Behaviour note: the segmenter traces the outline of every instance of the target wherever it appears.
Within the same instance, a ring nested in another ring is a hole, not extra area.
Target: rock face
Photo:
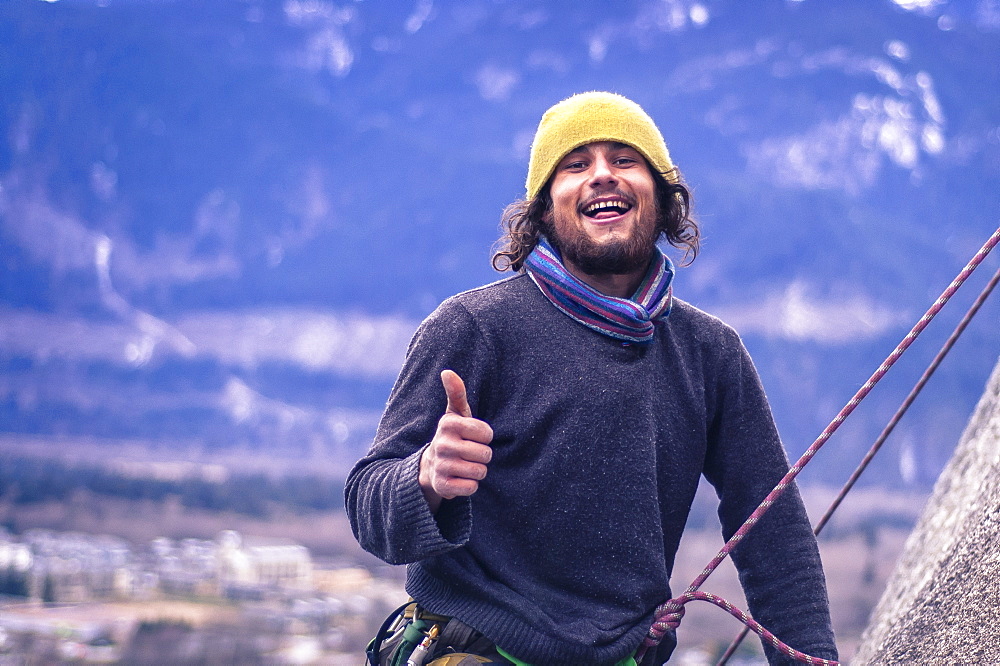
[[[939,479],[922,516],[907,543],[893,575],[871,619],[853,664],[941,663],[1000,664],[1000,502],[1000,367],[998,363],[958,446]]]

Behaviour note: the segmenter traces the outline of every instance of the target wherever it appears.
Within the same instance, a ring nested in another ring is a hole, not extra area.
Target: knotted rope
[[[813,533],[818,536],[866,469],[903,416],[967,327],[991,293],[1000,281],[1000,268],[998,268],[933,359],[865,455],[814,528]],[[749,627],[744,627],[715,665],[724,666],[733,655],[749,632]]]
[[[647,650],[659,644],[666,632],[679,626],[685,604],[695,599],[709,601],[727,610],[734,607],[718,597],[699,592],[699,588],[749,532],[791,484],[806,465],[895,363],[966,280],[1000,241],[999,227],[879,367],[789,470],[788,472],[732,536],[713,559],[680,596],[671,599],[656,608],[652,625],[637,653],[638,662]],[[784,643],[754,621],[744,611],[730,612],[766,640],[778,651],[800,662],[811,664],[835,665],[840,662],[816,658],[797,651]]]

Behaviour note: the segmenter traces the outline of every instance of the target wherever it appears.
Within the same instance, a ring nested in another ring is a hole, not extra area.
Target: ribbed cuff
[[[426,446],[404,459],[397,471],[395,494],[398,499],[397,514],[392,519],[410,527],[409,533],[416,547],[420,552],[420,559],[444,553],[467,543],[471,534],[472,522],[471,502],[469,496],[442,501],[436,515],[431,513],[430,508],[419,484],[420,459]]]

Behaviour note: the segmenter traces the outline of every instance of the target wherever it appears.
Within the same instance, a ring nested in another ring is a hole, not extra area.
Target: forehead
[[[601,141],[584,144],[570,151],[566,156],[581,154],[586,154],[597,151],[605,150],[609,151],[628,150],[639,154],[635,148],[625,143],[614,141]]]

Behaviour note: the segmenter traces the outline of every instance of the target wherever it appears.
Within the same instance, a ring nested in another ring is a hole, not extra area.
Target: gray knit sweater
[[[360,545],[388,563],[408,563],[407,591],[430,611],[459,618],[520,658],[534,664],[611,664],[633,652],[649,628],[654,608],[670,596],[670,577],[676,551],[701,474],[716,488],[724,536],[729,537],[787,470],[787,462],[755,369],[737,334],[722,322],[677,299],[649,345],[621,343],[578,324],[552,306],[529,278],[522,274],[447,299],[417,330],[368,455],[356,464],[346,485],[346,507]],[[816,657],[836,658],[824,580],[816,544],[796,488],[786,492],[733,555],[754,617],[792,646]],[[465,380],[473,415],[492,425],[494,455],[486,478],[472,497],[446,500],[432,516],[418,483],[419,458],[447,404],[438,374],[449,367]]]

